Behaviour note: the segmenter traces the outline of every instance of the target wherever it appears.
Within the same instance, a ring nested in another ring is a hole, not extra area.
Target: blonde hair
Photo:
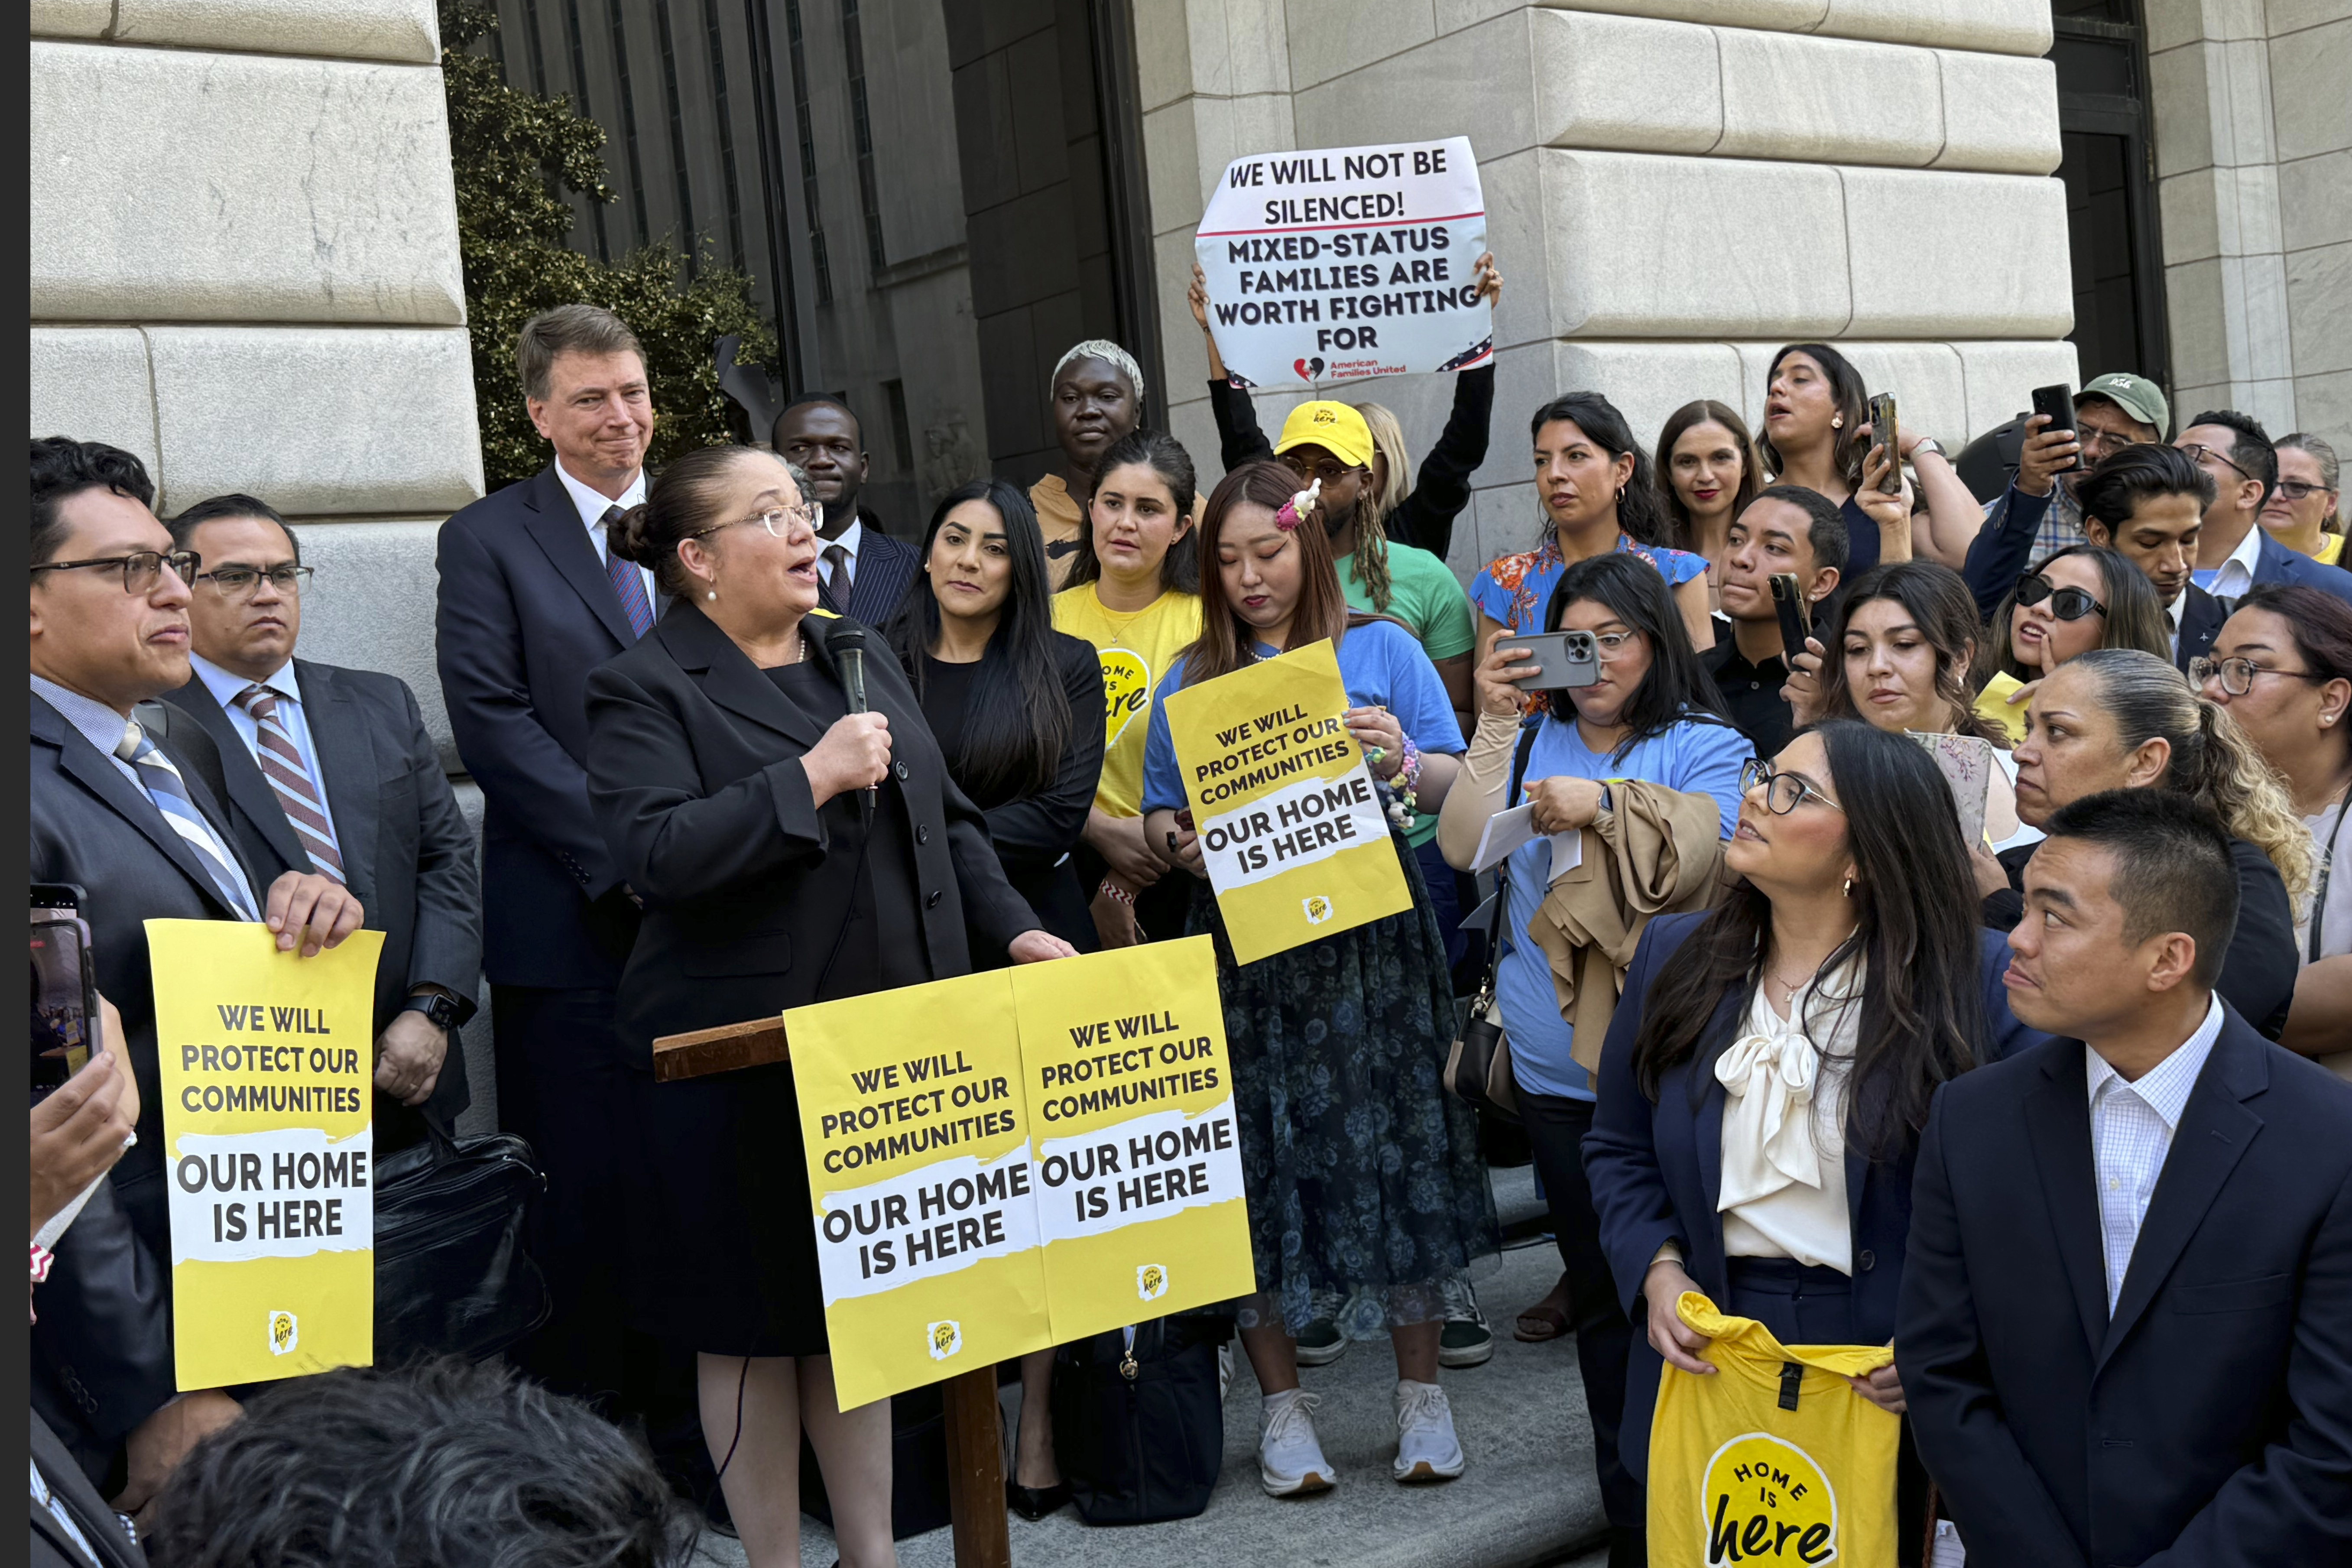
[[[1382,405],[1369,402],[1353,405],[1366,421],[1376,450],[1387,464],[1386,479],[1374,501],[1382,519],[1403,502],[1412,489],[1412,471],[1402,426],[1393,413]]]
[[[2221,706],[2196,694],[2175,668],[2162,658],[2134,648],[2093,649],[2066,663],[2063,670],[2095,679],[2104,706],[2113,716],[2126,752],[2158,737],[2167,741],[2171,754],[2160,786],[2184,793],[2210,808],[2231,835],[2259,847],[2277,869],[2291,902],[2300,906],[2312,884],[2312,839],[2283,782],[2238,724]]]

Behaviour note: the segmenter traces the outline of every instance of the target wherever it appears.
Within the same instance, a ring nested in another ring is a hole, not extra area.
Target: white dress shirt
[[[1851,1066],[1857,1041],[1864,967],[1857,960],[1797,993],[1784,1019],[1773,1011],[1759,984],[1740,1036],[1717,1058],[1715,1074],[1727,1090],[1721,1133],[1721,1182],[1718,1206],[1727,1257],[1787,1258],[1851,1274],[1853,1244],[1844,1163],[1843,1125]],[[1806,1033],[1807,1010],[1818,987],[1826,993],[1813,1020],[1826,1031],[1819,1045]]]
[[[2094,1048],[2084,1046],[2091,1130],[2109,1312],[2113,1314],[2140,1232],[2181,1115],[2221,1030],[2224,1010],[2216,993],[2202,1023],[2177,1049],[2136,1080],[2126,1081]]]
[[[277,718],[292,738],[317,794],[319,808],[328,824],[328,837],[340,856],[341,847],[328,798],[328,783],[309,727],[298,681],[289,661],[259,683],[278,698]],[[257,767],[261,762],[258,721],[236,699],[252,681],[227,671],[199,655],[191,654],[191,668],[225,711]]]
[[[2251,589],[2263,532],[2259,523],[2249,526],[2243,538],[2224,563],[2210,574],[2210,581],[2200,580],[2205,575],[2192,571],[2192,582],[2217,598],[2234,599],[2242,597]],[[2177,627],[2174,650],[2177,658]]]
[[[619,498],[608,498],[571,476],[559,458],[553,465],[560,481],[569,494],[590,537],[600,564],[609,568],[609,550],[604,517],[608,509],[617,506],[625,511],[644,501],[647,486],[642,467]],[[642,567],[646,600],[658,618],[661,602],[653,574]]]

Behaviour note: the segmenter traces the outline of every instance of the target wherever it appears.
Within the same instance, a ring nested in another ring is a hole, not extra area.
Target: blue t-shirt
[[[1572,1029],[1561,1016],[1549,959],[1525,934],[1550,883],[1549,841],[1540,837],[1514,851],[1507,861],[1507,902],[1503,916],[1503,953],[1497,967],[1496,988],[1517,1086],[1538,1093],[1587,1100],[1594,1099],[1590,1075],[1571,1059]],[[1633,746],[1621,759],[1588,749],[1575,723],[1544,717],[1531,752],[1519,802],[1525,803],[1525,785],[1550,777],[1642,780],[1682,792],[1713,795],[1719,805],[1722,837],[1728,838],[1736,826],[1739,805],[1738,774],[1755,748],[1740,731],[1727,723],[1691,719]]]
[[[1535,550],[1497,557],[1475,575],[1469,595],[1477,610],[1517,634],[1543,631],[1549,596],[1567,566],[1553,538],[1548,536]],[[1635,554],[1655,565],[1671,590],[1706,574],[1708,562],[1702,556],[1664,546],[1642,545],[1621,533],[1616,552]]]
[[[1423,753],[1459,754],[1466,748],[1442,679],[1417,640],[1402,626],[1379,619],[1349,629],[1337,649],[1337,663],[1350,702],[1359,707],[1381,706],[1389,710]],[[1143,767],[1142,810],[1183,809],[1188,801],[1164,710],[1165,696],[1187,684],[1184,661],[1177,659],[1153,692]],[[1259,644],[1255,651],[1262,659],[1277,657],[1279,650]]]

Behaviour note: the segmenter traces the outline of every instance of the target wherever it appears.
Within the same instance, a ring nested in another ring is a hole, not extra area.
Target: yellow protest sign
[[[1244,964],[1411,908],[1411,898],[1369,770],[1342,721],[1349,704],[1331,644],[1326,639],[1168,696],[1165,705],[1173,748],[1183,776],[1201,847],[1236,961]]]
[[[1010,972],[1019,1018],[1036,1165],[1035,1189],[1054,1343],[1255,1291],[1233,1091],[1212,938],[1200,936],[1021,967]]]
[[[1020,1041],[1010,978],[1001,970],[794,1009],[784,1014],[806,1153],[824,1300],[839,1400],[844,1409],[1051,1345],[1037,1233]]]
[[[383,933],[363,930],[311,959],[278,952],[267,926],[247,921],[148,921],[168,1177],[176,1379],[182,1390],[273,1380],[373,1361],[373,991]]]
[[[1247,1294],[1255,1289],[1213,945],[1206,936],[980,973],[792,1010],[782,1015],[800,1108],[835,1380],[845,1408],[1091,1333]]]

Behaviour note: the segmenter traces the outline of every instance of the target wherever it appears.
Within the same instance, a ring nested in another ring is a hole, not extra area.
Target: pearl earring
[[[1853,879],[1850,876],[1844,879],[1843,891],[1844,896],[1848,898],[1852,897],[1853,887]]]
[[[1833,416],[1832,422],[1832,428],[1842,430],[1843,426],[1843,414]]]

